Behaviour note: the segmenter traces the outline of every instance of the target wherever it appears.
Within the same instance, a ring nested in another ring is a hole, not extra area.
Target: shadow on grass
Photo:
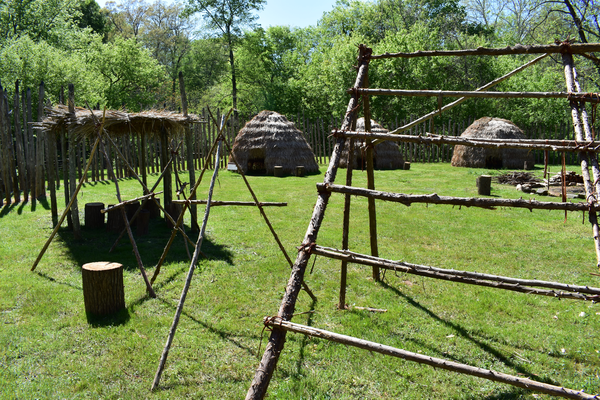
[[[36,271],[35,272],[36,274],[41,277],[51,282],[70,287],[77,290],[81,291],[84,289],[80,286],[78,286],[68,282],[64,282],[58,281],[54,278],[42,272]]]
[[[311,339],[308,335],[302,335],[302,339],[301,339],[299,356],[296,365],[296,376],[302,376],[302,367],[305,357],[305,349]],[[309,312],[307,321],[305,326],[312,326],[314,312]],[[313,299],[310,306],[310,310],[315,310],[316,300]],[[260,353],[258,356],[261,357]]]
[[[435,320],[452,329],[456,332],[456,334],[468,340],[476,345],[485,352],[492,355],[496,359],[525,377],[536,381],[559,386],[560,385],[548,378],[543,378],[532,373],[520,365],[516,364],[507,357],[500,351],[472,336],[469,332],[459,325],[448,321],[442,318],[396,288],[382,281],[380,285],[386,289],[393,291],[397,296],[401,297],[405,300],[412,306],[422,311]],[[432,349],[434,351],[439,352],[438,350]]]
[[[120,311],[114,314],[109,315],[105,316],[99,316],[92,314],[86,312],[86,316],[88,323],[91,327],[96,328],[110,326],[117,326],[126,324],[130,318],[129,309],[125,308]]]
[[[77,265],[81,265],[92,262],[103,261],[117,262],[123,264],[125,270],[132,271],[138,269],[138,264],[128,235],[124,234],[115,248],[111,253],[110,249],[118,238],[118,233],[109,232],[104,229],[88,229],[82,226],[82,240],[76,240],[72,232],[65,227],[60,228],[57,234],[66,246],[71,256]],[[149,221],[149,233],[142,236],[137,235],[136,227],[132,228],[133,236],[141,258],[144,268],[153,267],[157,264],[170,238],[172,230],[168,228],[162,219],[154,219]],[[183,239],[181,234],[178,234],[168,251],[165,262],[170,263],[184,262],[189,263],[188,253],[193,254],[193,247]],[[202,251],[208,258],[224,261],[232,265],[232,252],[224,245],[216,244],[205,236],[202,246]],[[186,232],[193,242],[197,237],[186,228]]]
[[[182,311],[182,315],[185,316],[195,323],[203,327],[211,333],[217,335],[223,340],[229,342],[240,349],[245,350],[250,356],[255,356],[253,349],[233,339],[232,337],[238,337],[243,336],[249,338],[254,339],[258,341],[259,337],[256,335],[242,335],[238,333],[229,332],[221,329],[215,328],[213,324],[199,320],[192,315],[188,313],[184,310]],[[160,295],[156,298],[168,307],[173,310],[173,316],[178,308],[173,303],[161,298]]]

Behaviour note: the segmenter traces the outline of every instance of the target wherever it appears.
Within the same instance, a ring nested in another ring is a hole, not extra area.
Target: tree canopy
[[[17,79],[30,88],[44,81],[52,101],[56,101],[61,87],[74,82],[78,97],[91,103],[133,109],[167,106],[176,109],[178,102],[177,77],[180,71],[184,73],[190,106],[198,108],[207,105],[227,108],[232,105],[247,117],[265,108],[292,116],[300,111],[309,117],[341,116],[349,98],[345,90],[354,82],[357,46],[363,42],[377,53],[437,49],[458,49],[526,44],[545,44],[571,37],[581,42],[600,41],[597,3],[586,0],[340,0],[312,26],[299,28],[286,26],[261,27],[256,24],[257,14],[266,4],[266,0],[189,0],[171,1],[121,0],[109,1],[102,10],[94,0],[2,0],[0,6],[0,82],[10,91]],[[390,59],[373,62],[370,71],[370,86],[383,88],[473,90],[528,61],[530,56],[440,58]],[[474,99],[444,115],[442,119],[489,116],[508,118],[520,124],[555,123],[566,120],[566,108],[563,101]],[[496,90],[531,91],[563,91],[564,87],[560,59],[549,57],[524,73],[500,84]],[[437,99],[374,97],[371,106],[374,118],[384,121],[410,118],[437,108]],[[600,60],[593,58],[576,60],[580,79],[588,92],[600,87]]]

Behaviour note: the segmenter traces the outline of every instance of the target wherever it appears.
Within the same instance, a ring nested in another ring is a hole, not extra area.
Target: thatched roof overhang
[[[206,123],[198,115],[185,116],[174,112],[153,110],[136,113],[129,113],[117,110],[91,110],[77,107],[74,115],[68,112],[68,106],[60,105],[55,107],[45,109],[46,116],[42,121],[33,124],[34,129],[41,130],[47,133],[52,132],[58,132],[63,129],[79,138],[86,137],[94,137],[96,133],[96,121],[102,122],[104,119],[104,130],[114,136],[136,134],[151,136],[159,135],[163,129],[171,135],[183,134],[185,127],[197,123]]]

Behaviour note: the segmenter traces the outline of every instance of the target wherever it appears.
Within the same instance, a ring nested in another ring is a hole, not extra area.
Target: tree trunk
[[[123,268],[122,264],[106,262],[85,263],[82,268],[82,276],[84,299],[86,314],[94,316],[114,314],[125,307],[123,277]]]

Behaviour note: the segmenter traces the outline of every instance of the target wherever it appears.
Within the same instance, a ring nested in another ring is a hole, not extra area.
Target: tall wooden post
[[[45,141],[43,135],[40,134],[36,136],[36,191],[35,196],[38,198],[45,198],[44,167],[44,159]],[[38,106],[38,121],[43,121],[45,91],[43,82],[42,81],[39,87]]]
[[[377,223],[376,216],[376,210],[375,199],[369,197],[368,202],[369,221],[370,231],[370,238],[371,254],[376,257],[378,257]],[[374,175],[374,144],[370,139],[366,139],[367,155],[367,181],[368,189],[375,190]],[[370,103],[368,95],[364,95],[363,100],[364,114],[365,132],[371,132],[371,124]],[[374,266],[372,269],[372,276],[374,281],[380,281],[380,274],[379,267]],[[365,78],[365,86],[367,89],[369,85],[368,78],[368,66],[367,68],[367,74]]]
[[[194,187],[196,179],[195,179],[194,156],[194,149],[191,130],[189,124],[185,124],[185,129],[186,152],[187,160],[187,166],[189,174],[189,186],[190,188]],[[179,75],[179,82],[181,97],[182,110],[184,117],[188,117],[188,106],[183,74],[180,70]],[[197,232],[199,229],[197,218],[197,206],[193,203],[190,207],[191,215],[191,227],[193,231]],[[190,193],[190,200],[195,200],[196,198],[195,193]]]
[[[77,185],[76,172],[76,150],[77,146],[74,135],[69,131],[69,178],[70,194],[72,198],[76,194],[75,189]],[[75,196],[71,207],[71,216],[73,224],[73,230],[75,239],[81,239],[80,220],[79,222],[78,205],[77,198]],[[68,88],[69,93],[68,102],[69,113],[75,118],[74,91],[74,85],[69,83]]]
[[[161,152],[160,157],[162,170],[166,171],[163,178],[164,192],[163,194],[164,198],[164,203],[163,207],[167,210],[169,210],[171,205],[172,197],[172,169],[169,164],[169,149],[168,134],[163,124],[160,129],[160,136]]]
[[[13,108],[13,115],[15,134],[15,151],[17,160],[19,184],[20,188],[23,193],[25,201],[27,200],[29,192],[28,187],[25,156],[25,150],[23,144],[23,133],[21,127],[20,103],[19,90],[19,82],[18,79],[15,83],[15,90]]]
[[[3,88],[0,85],[0,136],[2,140],[2,147],[1,151],[2,157],[2,169],[5,194],[6,206],[11,204],[12,181],[10,159],[8,142],[10,141],[10,135],[8,127],[9,126],[8,119],[8,113],[6,107],[5,97]]]

